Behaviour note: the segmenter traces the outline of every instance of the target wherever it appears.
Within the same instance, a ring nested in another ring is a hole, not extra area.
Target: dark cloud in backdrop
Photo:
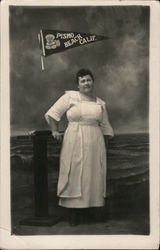
[[[75,79],[75,75],[78,69],[82,67],[90,68],[93,72],[95,77],[95,90],[97,95],[105,100],[108,107],[110,119],[116,133],[123,133],[144,132],[148,132],[149,66],[149,7],[143,6],[102,6],[56,7],[10,6],[10,85],[11,101],[10,105],[11,113],[11,129],[13,134],[21,134],[34,129],[48,129],[47,125],[44,119],[44,114],[53,103],[67,90],[73,89],[77,90]],[[112,40],[106,40],[76,48],[60,53],[54,54],[45,59],[45,71],[41,72],[40,59],[40,52],[37,36],[41,28],[81,32],[107,36],[111,36]],[[65,127],[65,120],[62,120],[61,129]]]

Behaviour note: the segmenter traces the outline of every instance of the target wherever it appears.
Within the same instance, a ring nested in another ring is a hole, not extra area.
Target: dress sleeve
[[[49,117],[50,117],[56,120],[56,121],[60,121],[62,116],[63,116],[63,115],[68,109],[70,105],[70,98],[68,94],[65,94],[59,98],[53,106],[51,106],[51,107],[45,114],[45,118],[48,123],[49,123]]]
[[[102,119],[100,125],[101,128],[104,135],[108,135],[112,137],[114,136],[114,134],[113,130],[109,121],[108,114],[105,103],[102,105]]]

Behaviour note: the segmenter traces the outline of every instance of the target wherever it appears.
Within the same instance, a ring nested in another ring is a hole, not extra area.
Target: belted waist
[[[99,125],[100,124],[96,121],[69,121],[69,124],[67,125],[81,125],[86,126],[84,125],[89,126],[94,126],[98,127]]]

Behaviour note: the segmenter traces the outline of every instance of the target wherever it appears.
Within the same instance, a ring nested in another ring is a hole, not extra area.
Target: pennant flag
[[[102,36],[93,34],[89,34],[76,32],[66,31],[48,30],[42,29],[38,35],[39,43],[40,43],[40,47],[42,50],[41,61],[42,65],[42,69],[44,70],[44,66],[43,57],[46,57],[52,54],[65,51],[66,50],[80,46],[87,45],[87,44],[103,40],[108,39],[110,39],[110,37]]]

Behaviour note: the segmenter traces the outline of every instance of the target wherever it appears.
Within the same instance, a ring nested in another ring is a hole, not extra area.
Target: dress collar
[[[69,95],[71,98],[76,99],[80,101],[82,101],[80,96],[80,92],[78,91],[72,90],[68,90],[64,92]],[[99,104],[103,106],[105,105],[105,103],[101,98],[97,97],[96,96],[96,101],[94,102],[91,101],[91,103],[95,103]]]

